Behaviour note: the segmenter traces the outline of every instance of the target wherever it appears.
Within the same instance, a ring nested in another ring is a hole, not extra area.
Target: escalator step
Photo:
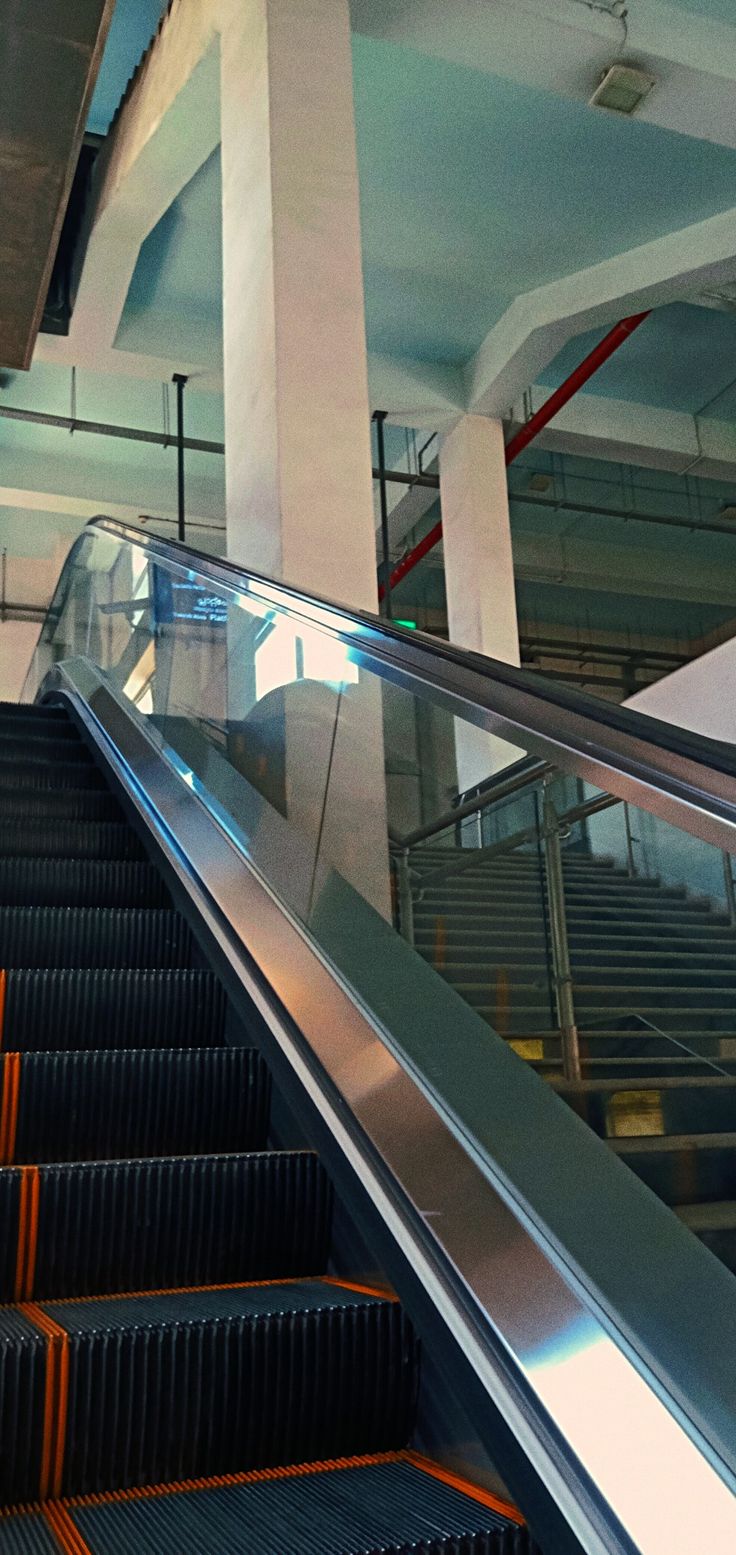
[[[330,1186],[317,1155],[304,1151],[65,1164],[22,1168],[0,1168],[0,1302],[100,1295],[128,1289],[146,1290],[317,1275],[326,1268],[331,1204]]]
[[[0,906],[65,907],[156,907],[168,905],[169,898],[160,874],[149,863],[115,860],[22,858],[0,859]]]
[[[40,1487],[39,1470],[43,1445],[43,1425],[46,1371],[46,1346],[35,1324],[19,1308],[3,1307],[0,1311],[0,1427],[4,1449],[0,1460],[0,1500],[7,1502],[11,1497],[26,1501],[39,1495]]]
[[[22,718],[27,716],[31,716],[40,720],[57,720],[62,723],[68,723],[70,720],[65,708],[49,704],[40,705],[4,701],[0,701],[0,717]]]
[[[41,1511],[32,1510],[8,1514],[0,1520],[0,1555],[59,1555],[62,1548],[52,1529],[51,1523]],[[78,1554],[82,1555],[82,1545]]]
[[[413,1555],[533,1555],[529,1532],[492,1496],[448,1482],[434,1467],[407,1454],[386,1454],[290,1468],[280,1471],[234,1475],[231,1483],[186,1487],[158,1487],[154,1493],[137,1493],[59,1508],[14,1512],[0,1523],[0,1555],[58,1555],[58,1547],[42,1541],[54,1521],[85,1542],[66,1546],[82,1555],[231,1555]]]
[[[0,1501],[95,1493],[174,1480],[403,1447],[409,1435],[416,1395],[418,1347],[397,1301],[320,1279],[131,1296],[116,1296],[0,1309],[0,1438],[14,1447],[0,1462]]]
[[[13,716],[0,704],[0,741],[10,738],[52,739],[56,742],[62,741],[79,742],[80,738],[77,728],[72,721],[63,717],[47,718],[30,709],[21,709]]]
[[[170,969],[129,968],[107,969],[62,969],[37,970],[13,969],[6,974],[2,1044],[6,1051],[47,1052],[146,1048],[202,1048],[223,1046],[227,1003],[222,986],[208,970],[196,968]]]
[[[55,733],[28,734],[14,731],[10,733],[0,730],[0,748],[5,759],[16,759],[28,764],[41,763],[52,763],[57,759],[67,764],[81,765],[92,764],[92,759],[90,751],[77,735],[73,738],[58,737]]]
[[[161,1049],[73,1053],[7,1053],[2,1056],[2,1103],[0,1111],[0,1154],[4,1154],[3,1164],[105,1160],[142,1156],[241,1152],[265,1147],[269,1097],[269,1076],[256,1050],[237,1047],[182,1050]]]
[[[144,859],[145,853],[134,831],[126,824],[90,822],[86,823],[56,822],[4,823],[0,811],[0,857],[80,858],[133,860]]]
[[[4,757],[0,742],[0,793],[19,790],[52,791],[65,788],[103,790],[107,787],[103,774],[95,765],[59,761],[45,765],[41,763],[25,762],[22,758],[10,759]]]
[[[12,818],[28,822],[35,820],[54,822],[60,821],[91,822],[114,821],[121,822],[123,818],[119,804],[110,792],[66,789],[56,791],[25,793],[21,792],[0,794],[0,824],[7,824]]]
[[[181,916],[171,909],[4,907],[0,909],[0,968],[81,967],[185,967],[191,962],[192,942],[190,931]]]

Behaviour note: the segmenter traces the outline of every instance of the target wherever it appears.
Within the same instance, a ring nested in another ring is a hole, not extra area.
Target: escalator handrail
[[[267,577],[231,561],[212,557],[180,542],[163,538],[125,522],[102,515],[91,520],[72,548],[48,612],[53,622],[63,601],[67,574],[92,530],[143,549],[150,558],[186,571],[223,588],[257,592],[259,602],[337,637],[379,673],[409,687],[419,685],[431,700],[482,728],[524,745],[533,755],[551,761],[729,851],[736,852],[736,747],[549,682],[542,676],[451,645],[423,633],[409,631],[368,612],[354,610]]]
[[[492,1430],[494,1399],[539,1474],[552,1474],[556,1503],[579,1538],[549,1548],[621,1555],[665,1550],[651,1511],[647,1472],[627,1477],[619,1460],[624,1439],[642,1443],[643,1458],[664,1466],[675,1496],[678,1468],[668,1469],[671,1450],[684,1478],[682,1498],[693,1497],[713,1555],[732,1549],[716,1536],[717,1520],[736,1483],[730,1331],[726,1324],[717,1353],[712,1341],[730,1297],[731,1277],[578,1119],[498,1039],[474,1041],[473,1017],[444,984],[432,989],[431,1010],[422,991],[411,1034],[402,1019],[398,1038],[338,971],[268,886],[202,792],[183,782],[163,736],[85,659],[69,659],[49,672],[39,696],[67,700],[181,886],[203,916],[264,1021],[345,1148],[363,1186],[385,1201],[384,1214],[402,1248],[484,1390],[483,1419]],[[601,1435],[595,1481],[586,1467],[594,1409],[611,1412],[617,1428]],[[457,1040],[443,1047],[440,1069],[423,1059],[436,1027]],[[645,1520],[629,1536],[616,1516],[617,1507],[639,1507]],[[544,1162],[524,1145],[531,1118],[548,1150]],[[611,1219],[580,1214],[583,1206],[598,1202]],[[561,1393],[555,1378],[562,1365],[569,1379]],[[667,1543],[668,1555],[696,1546]],[[650,1250],[640,1268],[636,1249]]]

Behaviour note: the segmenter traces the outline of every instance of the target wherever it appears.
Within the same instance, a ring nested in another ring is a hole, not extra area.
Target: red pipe
[[[505,447],[505,462],[508,467],[624,342],[648,318],[651,309],[623,319],[614,326],[510,441]],[[442,538],[443,527],[441,519],[430,531],[397,565],[390,577],[391,590],[398,585]],[[379,591],[379,599],[383,598],[383,587]]]

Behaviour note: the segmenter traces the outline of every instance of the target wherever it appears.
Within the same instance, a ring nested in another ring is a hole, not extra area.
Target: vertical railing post
[[[382,558],[381,579],[383,590],[383,608],[387,620],[392,620],[391,585],[391,564],[389,531],[384,428],[387,412],[383,411],[375,411],[374,418],[376,423],[381,532],[382,542]]]
[[[414,920],[409,859],[409,850],[405,847],[396,857],[396,874],[398,893],[398,901],[400,933],[410,945],[414,946]]]
[[[543,815],[553,977],[562,1051],[563,1072],[567,1080],[580,1080],[581,1074],[579,1040],[574,1007],[573,982],[569,951],[559,818],[550,795],[545,791]]]
[[[177,373],[172,376],[176,388],[177,418],[177,486],[178,508],[178,538],[180,542],[185,542],[185,455],[184,432],[184,388],[188,381],[187,375]]]
[[[631,829],[630,811],[628,803],[624,800],[623,805],[624,822],[626,842],[627,868],[629,878],[634,879],[637,875],[637,869],[634,855],[633,840]]]
[[[731,855],[723,849],[722,855],[725,890],[727,906],[731,927],[736,927],[736,888],[733,877]]]

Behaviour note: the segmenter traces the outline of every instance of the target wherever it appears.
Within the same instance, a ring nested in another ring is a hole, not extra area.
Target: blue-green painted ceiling
[[[586,386],[585,392],[696,414],[707,408],[707,416],[730,421],[736,416],[736,314],[683,304],[675,304],[657,309],[593,377]],[[561,383],[601,337],[601,330],[574,337],[540,375],[540,381],[551,388]]]
[[[195,175],[143,244],[129,292],[116,343],[120,348],[175,358],[179,346],[185,357],[215,365],[221,356],[222,318],[221,172],[219,148]]]
[[[736,151],[691,139],[643,122],[625,120],[590,109],[587,105],[382,42],[355,37],[353,44],[369,336],[372,348],[430,360],[466,359],[513,296],[732,205],[736,186]]]
[[[595,111],[579,103],[386,43],[354,38],[355,88],[369,350],[431,362],[465,362],[515,295],[734,204],[736,151]],[[147,240],[139,262],[118,341],[129,348],[162,351],[174,336],[189,356],[203,351],[213,361],[219,349],[221,286],[219,161],[213,157]],[[725,315],[710,315],[702,312],[704,377],[713,348],[721,358]],[[681,404],[681,390],[673,383],[673,403]]]
[[[736,8],[733,0],[667,0],[669,4],[702,18],[736,26]]]
[[[155,31],[168,0],[117,0],[90,110],[87,129],[95,134],[105,134],[130,78]]]

